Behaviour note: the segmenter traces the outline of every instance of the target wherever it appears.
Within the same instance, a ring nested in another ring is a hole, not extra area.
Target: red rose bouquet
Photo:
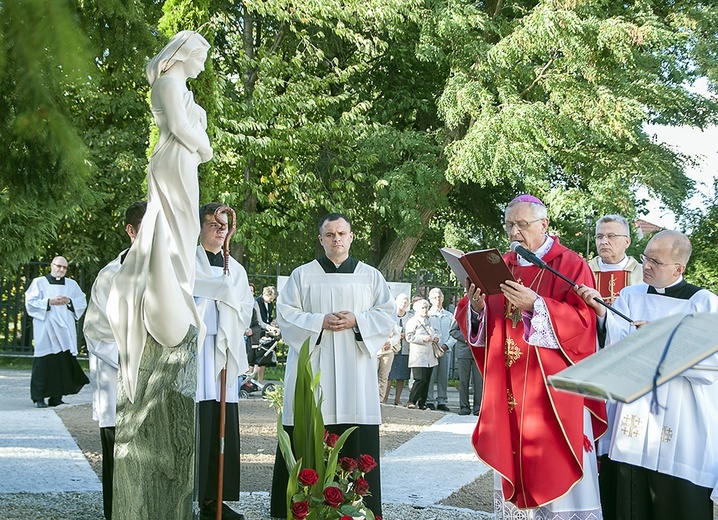
[[[340,436],[325,431],[321,409],[322,398],[318,375],[313,375],[309,357],[308,341],[301,347],[294,400],[294,451],[289,437],[282,427],[281,412],[278,421],[278,434],[280,448],[285,458],[290,476],[287,491],[287,502],[288,520],[328,520],[332,519],[343,520],[357,519],[382,520],[364,505],[363,498],[371,493],[364,475],[376,467],[376,462],[372,456],[364,454],[357,459],[349,457],[338,457],[342,447],[355,428],[350,428]]]

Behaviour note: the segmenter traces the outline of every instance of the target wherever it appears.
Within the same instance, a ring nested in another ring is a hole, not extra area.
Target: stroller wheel
[[[274,391],[276,387],[274,383],[266,383],[262,389],[262,398],[266,398],[268,392],[270,392]]]
[[[242,399],[248,399],[249,397],[249,392],[246,390],[242,388],[239,392],[239,398]]]

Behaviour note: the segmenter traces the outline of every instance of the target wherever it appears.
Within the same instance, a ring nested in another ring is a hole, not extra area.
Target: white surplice
[[[278,321],[283,338],[290,347],[286,366],[283,420],[284,425],[294,425],[293,404],[299,352],[304,342],[309,339],[313,372],[321,372],[320,383],[323,394],[322,412],[325,424],[356,424],[379,425],[381,420],[376,363],[376,355],[389,337],[395,324],[395,304],[387,284],[379,271],[359,261],[353,273],[325,273],[319,262],[313,261],[294,270],[279,295],[277,302]],[[325,314],[346,310],[354,313],[362,341],[357,341],[353,329],[335,332],[321,329]],[[321,334],[321,342],[316,343]]]
[[[93,419],[98,421],[100,428],[115,426],[116,418],[116,407],[118,372],[118,348],[107,315],[107,302],[113,278],[120,268],[124,252],[105,266],[98,274],[92,288],[83,329],[89,352],[89,359],[91,376],[95,382],[95,389],[93,393]]]
[[[610,432],[610,447],[609,456],[612,460],[642,467],[687,480],[699,486],[711,488],[713,501],[718,503],[718,432],[716,425],[718,414],[718,372],[701,370],[693,368],[657,388],[659,411],[651,414],[652,392],[630,404],[617,403],[615,421]],[[718,296],[704,289],[700,290],[687,299],[657,294],[649,294],[647,283],[624,288],[613,305],[620,311],[631,316],[632,320],[654,320],[672,315],[702,312],[718,312]],[[616,342],[631,332],[628,322],[607,313],[607,346]],[[714,354],[696,366],[718,367],[718,354]]]
[[[223,367],[227,367],[227,402],[238,402],[238,376],[247,371],[248,365],[244,340],[244,332],[250,323],[254,302],[244,267],[230,257],[229,262],[229,274],[224,276],[222,268],[210,266],[205,250],[199,245],[196,252],[196,271],[194,295],[206,328],[204,347],[198,351],[198,373],[196,401],[220,400],[220,374]]]
[[[78,355],[77,344],[76,321],[80,319],[87,306],[86,298],[79,286],[74,280],[64,277],[64,284],[51,284],[46,277],[42,276],[34,279],[25,294],[25,303],[28,315],[33,318],[34,356],[40,357],[68,350],[74,355]],[[68,305],[49,305],[49,299],[58,296],[65,296],[72,301],[72,311]]]

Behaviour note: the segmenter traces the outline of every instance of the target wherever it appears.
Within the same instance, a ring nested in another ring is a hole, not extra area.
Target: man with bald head
[[[51,261],[51,274],[33,279],[25,295],[25,303],[28,315],[33,318],[34,358],[31,381],[31,397],[36,408],[42,408],[64,404],[61,398],[65,395],[75,394],[89,381],[75,359],[78,352],[77,345],[76,322],[83,314],[87,305],[85,295],[75,281],[66,277],[68,262],[63,256],[57,256]],[[44,402],[49,396],[49,403]]]
[[[610,442],[608,455],[616,469],[614,481],[600,483],[604,519],[670,519],[683,518],[712,520],[713,516],[711,497],[718,502],[718,438],[715,434],[715,422],[718,415],[718,372],[699,368],[718,369],[718,353],[657,388],[658,410],[651,410],[652,394],[647,395],[629,404],[617,403],[614,420],[608,433]],[[673,315],[701,312],[718,312],[718,297],[709,291],[685,282],[683,275],[691,255],[691,242],[685,235],[677,231],[661,231],[650,240],[642,256],[643,283],[623,288],[613,306],[636,321],[632,324],[615,316],[592,299],[599,294],[593,289],[583,286],[577,291],[597,313],[599,327],[605,328],[607,348],[647,322]]]

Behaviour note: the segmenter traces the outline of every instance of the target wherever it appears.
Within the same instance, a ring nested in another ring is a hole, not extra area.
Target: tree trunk
[[[242,33],[243,49],[247,57],[254,62],[256,54],[256,46],[260,45],[259,37],[255,38],[255,20],[253,15],[245,8],[242,15],[243,20],[242,29]],[[248,68],[245,72],[244,90],[246,95],[245,103],[249,106],[252,102],[257,78],[257,70],[256,65]],[[247,215],[252,215],[256,213],[257,205],[257,197],[254,191],[249,187],[245,192],[244,202],[242,206],[243,213]],[[245,263],[247,253],[245,244],[241,242],[237,242],[233,249],[234,257],[241,263]],[[245,183],[250,183],[255,174],[255,166],[253,158],[249,156],[244,171],[244,179]],[[257,32],[260,30],[256,28]]]
[[[423,230],[419,235],[413,237],[396,235],[391,239],[388,247],[377,267],[381,272],[386,273],[401,272],[413,253],[423,234]],[[424,229],[427,227],[436,211],[435,207],[428,208],[423,207],[420,214]],[[437,192],[445,196],[451,191],[453,185],[444,179],[436,187]]]

